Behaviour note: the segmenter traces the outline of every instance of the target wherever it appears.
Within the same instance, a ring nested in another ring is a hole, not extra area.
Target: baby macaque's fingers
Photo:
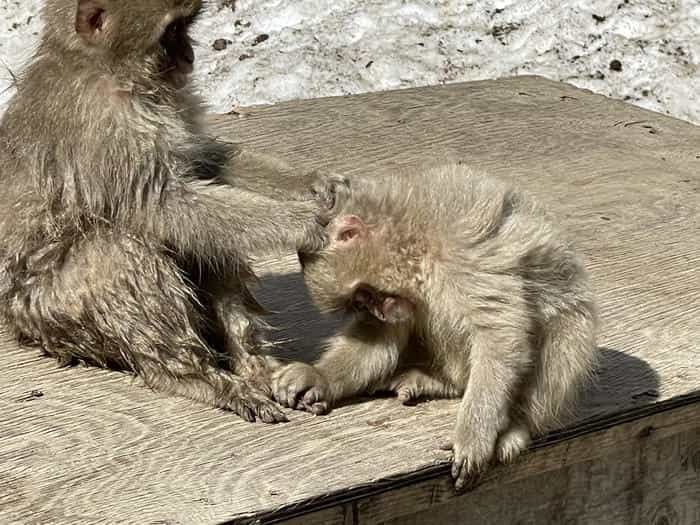
[[[311,404],[308,404],[300,400],[296,408],[310,413],[314,415],[324,415],[329,411],[327,402],[319,402]]]
[[[316,403],[325,400],[324,387],[318,383],[325,380],[312,365],[301,363],[293,363],[278,371],[273,378],[273,394],[276,400],[283,406],[300,410],[312,411],[312,406]],[[314,410],[320,411],[322,407],[318,407]]]
[[[293,408],[292,403],[294,399],[290,400],[289,397],[290,390],[288,384],[290,367],[288,366],[279,371],[274,374],[272,382],[272,391],[274,399],[281,405],[285,407]]]
[[[496,432],[492,434],[481,427],[475,431],[474,427],[469,427],[466,431],[458,429],[454,442],[454,456],[452,470],[452,476],[455,480],[455,487],[458,491],[470,486],[474,486],[477,482],[481,473],[490,463],[495,451]]]
[[[413,389],[409,387],[401,387],[397,392],[397,396],[399,401],[404,405],[408,406],[412,406],[416,405],[419,397]]]
[[[459,461],[459,462],[455,459],[453,462],[451,470],[451,475],[455,483],[455,487],[458,491],[462,488],[466,480],[467,470],[464,460]]]
[[[333,173],[319,173],[318,177],[312,185],[311,192],[319,202],[323,210],[321,214],[321,219],[327,224],[348,199],[350,192],[350,184],[347,177]]]
[[[328,413],[329,410],[327,402],[317,402],[319,403],[314,403],[311,407],[310,411],[315,415],[322,415]]]
[[[316,415],[324,414],[328,412],[328,402],[325,394],[320,387],[316,386],[308,390],[303,397],[300,403],[304,410],[308,411]]]
[[[458,492],[475,485],[478,479],[478,472],[475,468],[475,466],[471,460],[463,455],[455,453],[455,457],[453,461],[451,472],[452,477],[455,481],[455,488]]]

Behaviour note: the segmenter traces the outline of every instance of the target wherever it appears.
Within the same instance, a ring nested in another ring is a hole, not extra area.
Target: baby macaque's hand
[[[455,482],[455,487],[458,491],[475,483],[480,475],[493,459],[497,436],[496,432],[492,432],[472,426],[467,427],[459,420],[455,430],[454,440],[441,446],[445,450],[453,450],[453,461],[451,474]]]
[[[312,202],[314,209],[312,215],[314,220],[310,221],[302,234],[302,238],[297,244],[297,251],[300,257],[318,252],[328,245],[328,235],[325,228],[335,216],[347,199],[350,193],[349,180],[345,177],[338,174],[317,172],[313,174],[314,181],[309,189],[312,197]]]
[[[312,184],[311,191],[315,198],[319,203],[321,208],[321,212],[319,217],[320,221],[326,225],[334,218],[346,202],[350,194],[350,183],[347,177],[338,174],[330,173],[318,173],[316,179]]]
[[[272,380],[272,387],[273,395],[277,402],[286,407],[310,412],[317,415],[326,413],[330,405],[330,390],[328,382],[324,375],[314,366],[303,363],[292,363],[282,368],[275,373]]]

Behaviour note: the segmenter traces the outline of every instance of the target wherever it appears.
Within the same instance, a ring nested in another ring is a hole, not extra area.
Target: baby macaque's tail
[[[520,402],[520,415],[527,423],[532,433],[537,434],[547,430],[551,430],[553,425],[561,424],[563,419],[569,415],[583,386],[591,380],[597,361],[597,351],[595,340],[597,320],[596,309],[592,302],[580,302],[574,308],[562,312],[544,327],[538,357],[532,377]]]

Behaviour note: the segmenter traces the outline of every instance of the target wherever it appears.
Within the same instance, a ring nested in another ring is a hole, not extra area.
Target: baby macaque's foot
[[[390,384],[389,390],[396,393],[398,400],[405,405],[414,405],[423,394],[418,378],[415,377],[414,371],[408,371],[395,377]]]
[[[253,422],[257,419],[266,423],[288,422],[288,419],[279,405],[269,398],[263,392],[251,387],[237,395],[227,403],[227,408],[237,414],[246,421]]]
[[[500,435],[497,444],[497,449],[496,453],[500,462],[505,463],[509,463],[519,456],[519,454],[527,448],[531,440],[531,436],[529,431],[525,425],[513,425]]]
[[[273,375],[272,386],[273,396],[281,405],[295,409],[307,411],[317,415],[326,413],[330,405],[330,390],[328,382],[324,375],[314,366],[303,363],[292,363],[280,369]]]
[[[405,405],[415,404],[421,398],[449,398],[459,396],[460,392],[455,388],[417,368],[412,368],[399,373],[390,381],[389,390],[396,393],[399,401]]]

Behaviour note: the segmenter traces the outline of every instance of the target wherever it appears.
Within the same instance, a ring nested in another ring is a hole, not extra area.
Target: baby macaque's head
[[[415,308],[415,298],[408,281],[404,276],[405,266],[392,242],[392,230],[389,224],[366,223],[359,215],[341,213],[328,225],[329,245],[318,253],[305,255],[300,258],[306,283],[314,301],[322,311],[345,311],[363,315],[369,315],[382,322],[395,323],[411,321]]]

